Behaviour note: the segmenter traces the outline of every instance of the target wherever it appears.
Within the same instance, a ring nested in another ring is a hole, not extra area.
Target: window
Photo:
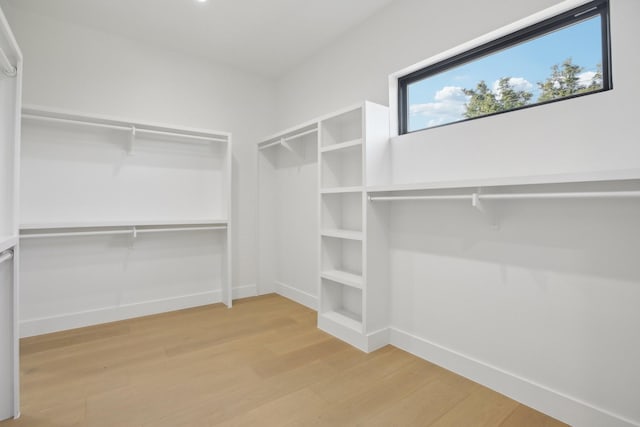
[[[561,100],[608,90],[612,88],[610,66],[608,0],[597,0],[587,4],[421,69],[398,79],[399,97],[399,132],[402,134]]]

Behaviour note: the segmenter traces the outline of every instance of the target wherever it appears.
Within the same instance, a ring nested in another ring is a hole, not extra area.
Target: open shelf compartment
[[[322,153],[321,183],[323,188],[342,187],[354,187],[363,185],[363,172],[362,149],[362,145],[356,145],[345,149],[326,152]]]
[[[362,108],[357,108],[322,121],[321,124],[321,131],[322,135],[321,142],[321,147],[323,148],[360,139],[363,137],[362,132]]]
[[[322,239],[322,271],[335,270],[362,277],[362,241],[352,240],[323,236]]]
[[[338,193],[336,194],[324,194],[322,197],[321,209],[322,225],[322,229],[337,229],[362,232],[362,209],[363,205],[361,193]]]
[[[348,286],[326,279],[322,279],[321,286],[322,297],[321,299],[322,303],[320,315],[327,319],[353,330],[360,332],[362,331],[362,290]]]

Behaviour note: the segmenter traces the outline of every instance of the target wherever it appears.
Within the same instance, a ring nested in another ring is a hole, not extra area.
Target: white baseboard
[[[576,427],[599,427],[603,426],[614,427],[639,427],[640,423],[625,418],[534,382],[519,376],[434,343],[396,328],[390,328],[390,344],[488,387],[513,399]]]
[[[116,307],[109,307],[42,318],[22,320],[20,322],[20,337],[22,338],[76,328],[121,320],[189,308],[221,302],[221,290],[201,293],[121,305]]]
[[[309,308],[313,310],[318,310],[318,299],[316,296],[309,294],[289,285],[279,282],[275,282],[276,289],[276,293],[287,298],[292,300]]]
[[[390,330],[387,328],[367,334],[367,344],[368,352],[372,352],[389,344],[390,344]]]
[[[258,295],[257,284],[249,284],[251,285],[246,285],[232,288],[232,297],[235,301],[235,299],[241,299],[246,298],[253,297]]]

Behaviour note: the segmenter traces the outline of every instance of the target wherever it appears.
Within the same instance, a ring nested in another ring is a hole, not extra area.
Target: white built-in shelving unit
[[[22,188],[20,238],[23,249],[21,334],[26,336],[152,313],[217,302],[231,306],[231,137],[230,133],[133,121],[29,106],[23,109],[21,179]]]
[[[18,221],[20,130],[20,120],[22,73],[22,55],[13,35],[3,14],[0,9],[0,420],[19,416],[19,375],[18,312],[19,256]]]
[[[318,199],[318,122],[314,120],[267,137],[258,143],[259,231],[259,276],[258,289],[259,293],[277,292],[314,309],[317,308],[316,288],[319,271],[317,262]]]
[[[371,351],[388,343],[388,287],[387,254],[371,246],[386,238],[387,228],[378,218],[378,211],[384,211],[384,205],[368,210],[366,169],[368,158],[377,164],[383,152],[388,149],[389,125],[388,108],[367,101],[304,123],[263,139],[258,144],[259,196],[259,292],[275,292],[318,310],[318,327],[365,351]],[[380,259],[368,259],[380,255]]]
[[[377,251],[374,246],[385,234],[386,227],[380,227],[376,212],[370,212],[366,194],[367,179],[366,175],[368,156],[377,152],[388,144],[388,108],[367,101],[323,118],[319,121],[319,145],[320,265],[318,325],[322,329],[365,351],[372,351],[388,342],[388,320],[387,316],[388,288],[387,255],[376,259]]]

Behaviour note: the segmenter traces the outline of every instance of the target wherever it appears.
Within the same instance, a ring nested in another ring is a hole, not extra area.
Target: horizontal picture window
[[[422,69],[399,79],[399,112],[400,134],[411,132],[525,108],[611,89],[609,41],[608,1],[595,1],[570,11]]]

